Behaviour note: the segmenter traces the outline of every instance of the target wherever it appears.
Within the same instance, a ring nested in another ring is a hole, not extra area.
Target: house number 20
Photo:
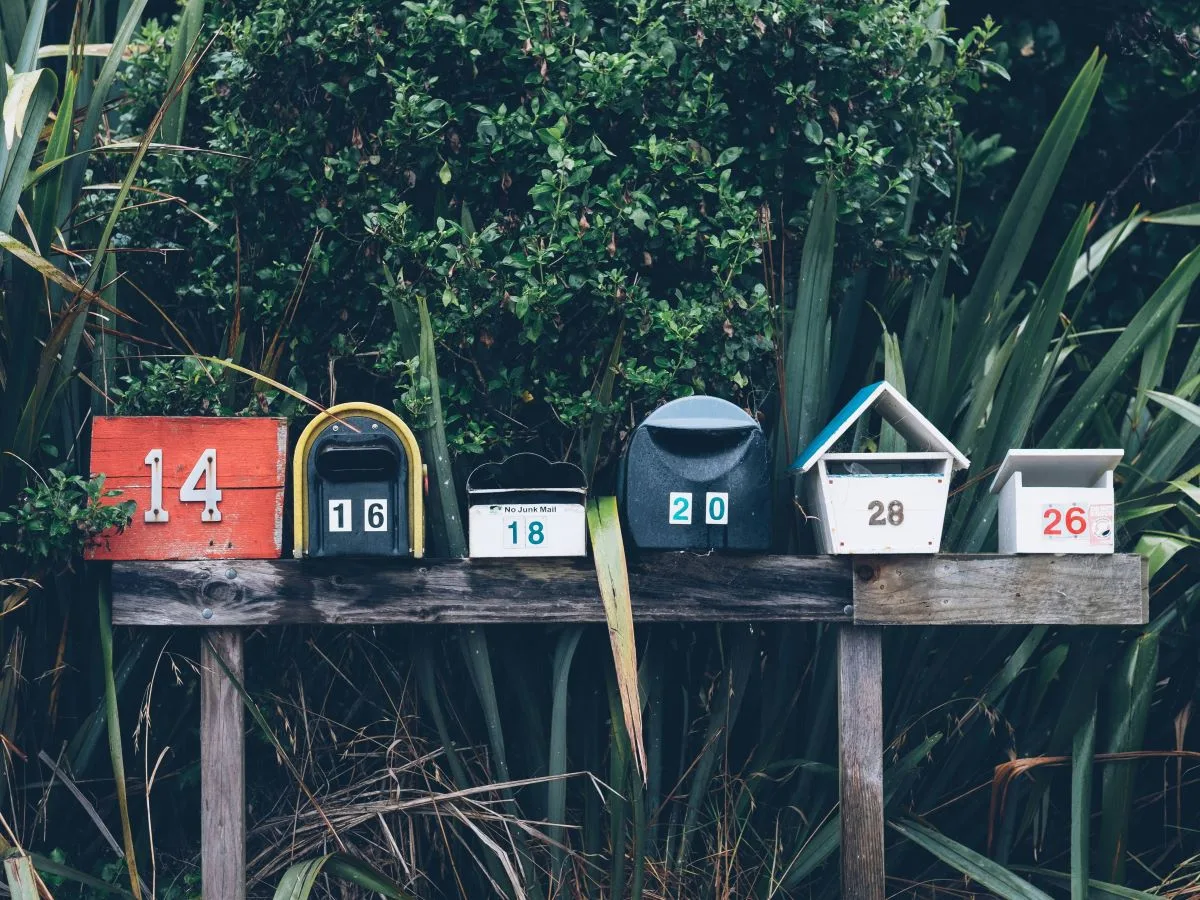
[[[206,505],[201,513],[201,522],[221,522],[222,516],[217,506],[222,498],[222,492],[217,486],[217,450],[210,448],[203,451],[179,491],[179,502],[202,502]],[[156,448],[149,451],[144,461],[151,469],[150,508],[144,512],[144,521],[148,523],[169,523],[169,514],[163,504],[163,449]],[[205,487],[197,487],[203,477]]]

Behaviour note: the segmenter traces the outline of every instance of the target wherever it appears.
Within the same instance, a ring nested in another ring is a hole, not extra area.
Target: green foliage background
[[[134,272],[195,343],[212,353],[226,349],[320,400],[364,394],[402,400],[402,411],[419,416],[427,399],[405,334],[399,334],[389,305],[428,301],[438,344],[449,439],[454,453],[530,449],[564,455],[579,447],[579,432],[604,413],[634,422],[663,399],[689,392],[719,393],[757,412],[771,394],[782,279],[766,256],[791,250],[818,182],[829,179],[840,197],[844,271],[928,268],[949,222],[943,203],[913,228],[910,201],[919,181],[948,196],[955,177],[951,151],[958,96],[992,66],[975,32],[956,43],[928,22],[937,4],[752,2],[535,4],[504,0],[467,8],[441,0],[397,4],[270,1],[213,7],[208,27],[223,30],[194,88],[189,140],[230,156],[202,154],[158,166],[158,185],[202,211],[205,221],[179,211],[167,223],[158,208],[125,222],[137,245],[179,247],[164,266],[153,256]],[[148,102],[159,96],[167,55],[143,57],[127,83]],[[622,327],[621,376],[609,405],[597,398],[599,376]],[[275,355],[264,339],[283,323],[287,350]]]
[[[63,200],[8,170],[0,211],[33,210],[42,268],[5,242],[0,437],[34,468],[62,467],[45,492],[11,455],[0,459],[4,502],[30,486],[28,517],[73,540],[101,486],[83,479],[87,411],[300,415],[296,401],[236,370],[158,356],[200,352],[255,369],[323,400],[377,399],[426,427],[439,395],[456,466],[520,449],[612,459],[628,429],[662,398],[700,390],[734,398],[773,428],[780,468],[846,394],[881,374],[898,385],[974,460],[947,517],[946,548],[980,552],[995,540],[986,472],[1010,446],[1118,445],[1119,546],[1149,557],[1153,617],[1145,629],[919,629],[887,635],[885,694],[889,889],[904,895],[1049,896],[1122,896],[1188,896],[1200,881],[1194,775],[1190,724],[1200,670],[1192,627],[1200,591],[1192,574],[1200,533],[1200,349],[1195,330],[1197,183],[1185,153],[1143,148],[1190,145],[1197,15],[1188,6],[1006,6],[1000,32],[983,23],[986,4],[775,0],[686,3],[204,3],[189,0],[175,25],[146,24],[117,94],[97,138],[61,112],[49,134],[29,129],[30,167],[119,137],[141,138],[192,50],[202,53],[187,105],[166,112],[157,138],[197,149],[154,152],[132,169],[111,149],[79,158]],[[603,629],[270,629],[247,639],[252,896],[288,891],[357,897],[384,884],[364,860],[421,896],[837,897],[833,631],[819,626],[638,627],[648,781],[636,779]],[[197,897],[197,636],[110,630],[104,574],[59,557],[31,566],[29,542],[0,556],[6,615],[0,618],[0,732],[5,752],[0,809],[58,896],[101,896],[96,877],[132,890],[139,869],[158,897]],[[1145,220],[1096,274],[1076,261],[1137,200],[1173,214]],[[126,4],[80,6],[76,39],[106,40]],[[44,100],[81,108],[98,67],[74,56],[75,99],[43,71]],[[16,58],[18,7],[39,29],[37,0],[0,0],[3,45]],[[123,828],[123,847],[81,822],[81,805]],[[806,534],[789,516],[790,480],[779,478],[780,537]],[[79,293],[70,276],[95,280],[107,307]],[[21,537],[14,521],[0,524],[5,544]],[[867,427],[866,447],[896,439]],[[36,64],[32,38],[18,68]],[[434,531],[434,553],[456,545]],[[72,27],[50,16],[47,35]]]

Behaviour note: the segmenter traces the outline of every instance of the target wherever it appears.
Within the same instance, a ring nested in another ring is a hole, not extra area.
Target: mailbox
[[[294,556],[299,557],[366,556],[421,557],[424,553],[424,470],[415,436],[400,418],[382,407],[364,403],[340,404],[317,416],[302,432],[293,457],[294,519]]]
[[[805,511],[814,521],[817,544],[821,552],[835,554],[866,553],[938,553],[952,472],[969,467],[969,460],[901,394],[885,380],[862,388],[797,458],[792,467],[802,476]],[[860,418],[872,410],[907,442],[910,452],[835,452],[835,447]]]
[[[473,557],[539,556],[583,556],[586,552],[586,478],[579,468],[567,462],[552,462],[537,454],[521,452],[501,462],[485,464],[476,468],[467,479],[469,555]]]
[[[1009,450],[991,485],[991,492],[999,495],[999,552],[1004,553],[1110,553],[1114,551],[1115,531],[1113,471],[1124,455],[1122,449],[1042,450]]]
[[[737,406],[720,398],[694,395],[669,402],[648,416],[633,432],[618,472],[618,499],[627,530],[635,545],[644,549],[694,550],[766,550],[770,543],[771,515],[770,473],[766,440],[759,423]]]

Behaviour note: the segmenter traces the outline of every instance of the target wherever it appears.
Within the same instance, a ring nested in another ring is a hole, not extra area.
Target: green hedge
[[[841,202],[841,253],[849,266],[923,267],[945,230],[938,208],[914,227],[906,206],[916,180],[948,195],[957,91],[979,80],[987,29],[953,42],[937,28],[937,3],[756,0],[624,3],[418,2],[267,0],[210,7],[208,26],[221,31],[190,95],[189,141],[233,156],[194,154],[158,164],[156,186],[184,198],[213,225],[180,210],[165,224],[161,205],[127,221],[133,244],[182,247],[166,261],[144,256],[135,274],[204,351],[231,355],[327,402],[335,378],[340,396],[402,397],[401,411],[419,415],[427,393],[414,371],[415,342],[393,315],[424,295],[434,316],[452,451],[476,452],[494,443],[567,455],[598,412],[632,422],[662,399],[688,392],[718,393],[757,412],[772,391],[780,282],[790,285],[810,198],[822,178],[835,181]],[[161,97],[168,42],[153,25],[129,86],[137,96]],[[607,409],[597,398],[597,381],[620,329],[624,334],[616,392]]]

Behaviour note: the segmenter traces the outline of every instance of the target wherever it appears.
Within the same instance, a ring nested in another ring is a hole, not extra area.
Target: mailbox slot
[[[395,477],[399,470],[401,460],[397,448],[376,444],[377,445],[351,446],[325,445],[318,452],[316,464],[317,473],[328,481],[385,480]]]
[[[769,460],[766,439],[759,424],[738,406],[716,397],[699,396],[676,399],[653,412],[633,433],[618,471],[618,499],[628,536],[642,549],[711,550],[765,550],[770,546],[771,501]]]
[[[867,477],[878,476],[901,477],[907,476],[928,477],[939,477],[945,474],[945,457],[915,459],[906,457],[901,459],[891,459],[882,454],[827,454],[824,458],[828,477]]]
[[[394,414],[373,404],[341,404],[316,417],[303,431],[294,455],[294,556],[303,557],[381,556],[392,557],[422,556],[424,551],[423,472],[419,449],[412,431]]]
[[[485,464],[475,469],[467,479],[469,546],[470,557],[559,556],[583,556],[586,551],[586,479],[579,467],[563,462],[552,462],[536,454],[522,452],[497,463]]]

